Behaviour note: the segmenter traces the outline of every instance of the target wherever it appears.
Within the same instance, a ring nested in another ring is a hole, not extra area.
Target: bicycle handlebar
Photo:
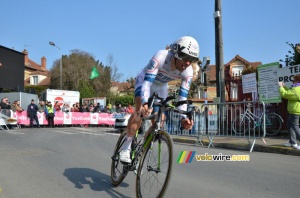
[[[150,105],[149,104],[149,108],[152,108],[153,106],[164,107],[169,107],[173,109],[174,111],[175,112],[186,115],[190,120],[195,121],[195,107],[192,107],[191,111],[187,111],[176,109],[173,108],[176,107],[180,106],[184,104],[190,105],[194,103],[190,100],[185,100],[179,101],[175,103],[172,105],[168,104],[169,101],[175,99],[175,96],[169,96],[164,100],[163,98],[159,97],[157,93],[155,91],[152,96],[149,99],[149,100],[152,99],[152,101]],[[156,100],[154,99],[158,99],[161,101],[157,102],[153,102]]]

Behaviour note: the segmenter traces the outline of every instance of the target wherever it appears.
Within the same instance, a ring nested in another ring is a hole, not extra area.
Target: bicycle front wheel
[[[233,127],[232,127],[234,132],[238,135],[242,135],[246,133],[249,129],[250,125],[249,120],[249,118],[243,115],[241,115],[235,119],[233,123]]]
[[[164,193],[165,193],[170,179],[172,167],[173,153],[173,147],[172,140],[168,133],[164,131],[160,131],[154,136],[153,145],[151,141],[143,153],[138,169],[136,181],[136,193],[137,197],[163,197]]]
[[[124,131],[120,136],[115,147],[114,153],[112,157],[111,170],[111,181],[114,186],[116,186],[120,184],[124,179],[126,176],[128,172],[129,171],[123,170],[126,168],[120,161],[119,154],[121,150],[121,148],[124,142],[125,142],[126,132]]]
[[[282,125],[282,121],[280,117],[276,114],[267,114],[265,119],[266,127],[266,134],[270,136],[273,136],[278,134],[281,130]]]

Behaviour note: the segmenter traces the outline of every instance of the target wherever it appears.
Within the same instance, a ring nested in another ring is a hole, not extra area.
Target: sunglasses
[[[189,55],[182,52],[178,52],[176,58],[178,58],[178,59],[183,61],[185,62],[189,62],[194,63],[192,62],[196,62],[200,59],[197,57],[193,57]]]

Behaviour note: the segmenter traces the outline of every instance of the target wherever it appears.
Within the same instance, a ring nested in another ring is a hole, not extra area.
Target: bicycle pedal
[[[117,160],[116,156],[112,156],[111,158],[113,161],[117,161]]]

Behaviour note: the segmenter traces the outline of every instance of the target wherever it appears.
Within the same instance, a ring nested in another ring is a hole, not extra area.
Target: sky
[[[13,49],[20,52],[27,49],[30,59],[39,64],[41,63],[41,57],[45,56],[47,61],[47,69],[51,69],[54,62],[60,58],[61,54],[69,55],[73,49],[78,49],[90,53],[97,60],[106,65],[108,64],[108,56],[112,54],[119,73],[123,74],[121,81],[135,77],[157,51],[164,48],[182,36],[192,36],[197,40],[200,46],[200,60],[205,56],[211,57],[211,64],[215,64],[215,22],[213,17],[215,0],[153,0],[149,1],[131,0],[29,0],[0,0],[1,15],[0,20],[0,45]],[[285,42],[300,43],[300,19],[299,14],[300,0],[222,0],[223,49],[225,65],[238,54],[249,62],[261,62],[265,64],[275,62],[285,58],[291,48]],[[53,46],[49,45],[49,41],[54,42],[61,50]]]

